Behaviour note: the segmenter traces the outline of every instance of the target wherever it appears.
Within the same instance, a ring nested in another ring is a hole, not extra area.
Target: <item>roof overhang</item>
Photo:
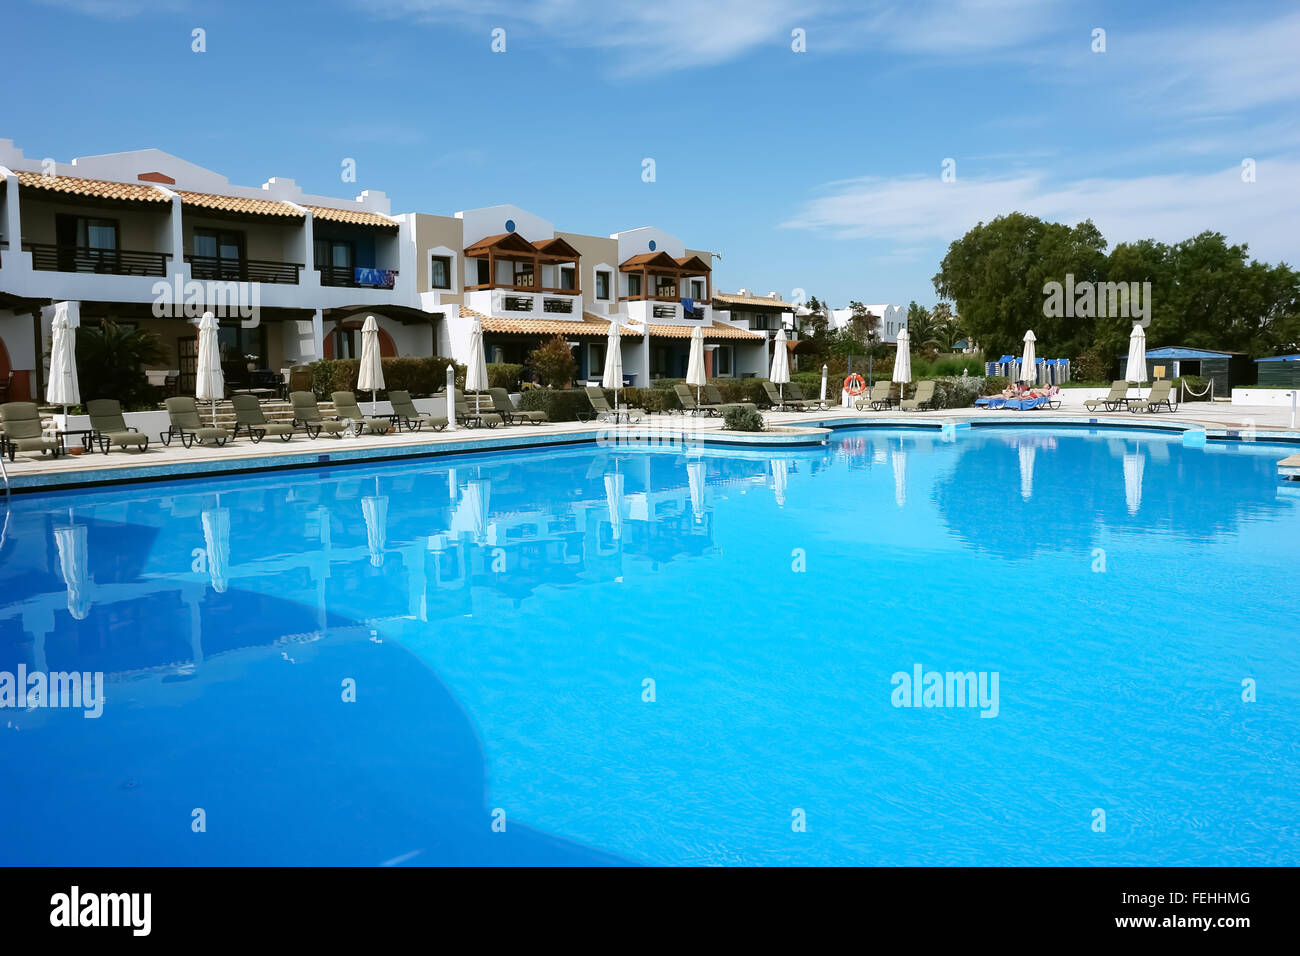
[[[500,255],[507,255],[516,254],[530,258],[536,257],[539,253],[538,248],[533,244],[517,233],[502,233],[480,239],[464,250],[465,255],[469,257],[478,257],[487,256],[490,252]]]

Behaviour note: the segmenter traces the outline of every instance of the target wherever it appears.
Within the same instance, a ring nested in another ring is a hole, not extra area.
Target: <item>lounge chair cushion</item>
[[[122,431],[116,431],[109,433],[99,433],[102,438],[107,439],[110,445],[116,445],[123,448],[134,445],[147,445],[148,437],[144,434],[138,432]]]
[[[217,427],[202,427],[195,429],[189,430],[192,434],[196,435],[201,442],[206,441],[216,441],[228,439],[231,433],[226,429]]]

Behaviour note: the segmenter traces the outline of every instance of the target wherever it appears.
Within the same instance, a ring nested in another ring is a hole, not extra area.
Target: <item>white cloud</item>
[[[1207,230],[1222,232],[1233,242],[1248,243],[1255,258],[1300,264],[1293,225],[1300,217],[1300,193],[1293,185],[1300,180],[1300,161],[1258,160],[1255,183],[1242,183],[1240,166],[1201,174],[1172,174],[1127,178],[1092,178],[1052,185],[1041,172],[1003,179],[961,179],[945,184],[938,177],[866,178],[831,185],[825,194],[807,203],[783,226],[816,231],[836,239],[875,240],[906,246],[950,242],[981,221],[1014,211],[1072,224],[1091,218],[1112,246],[1120,242],[1150,237],[1171,243]]]

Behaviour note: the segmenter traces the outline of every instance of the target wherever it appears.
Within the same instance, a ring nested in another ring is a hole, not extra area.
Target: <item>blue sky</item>
[[[18,0],[6,8],[6,93],[0,132],[32,156],[59,159],[148,147],[173,152],[247,185],[288,176],[313,193],[353,195],[364,187],[387,191],[395,210],[437,213],[511,201],[555,222],[560,230],[601,234],[652,223],[721,256],[714,286],[872,302],[935,301],[931,279],[948,243],[978,221],[1017,209],[1068,223],[1091,217],[1111,242],[1150,236],[1171,241],[1216,228],[1267,261],[1299,264],[1300,200],[1300,7],[1293,3],[1070,3],[993,0],[935,3],[662,0],[635,5],[606,0],[319,0],[313,3],[188,2],[184,0]],[[339,180],[344,157],[357,161],[356,185]],[[206,53],[190,50],[194,28],[206,30]],[[491,51],[493,28],[505,29],[506,52]],[[642,182],[642,160],[654,158],[656,181]],[[955,160],[955,182],[941,182],[943,161]],[[794,30],[805,31],[806,53],[792,51]],[[1096,28],[1105,29],[1105,53],[1092,52]],[[1242,182],[1245,159],[1254,160],[1255,182]]]

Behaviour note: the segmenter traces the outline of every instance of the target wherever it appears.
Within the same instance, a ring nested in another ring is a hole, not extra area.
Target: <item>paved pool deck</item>
[[[107,455],[96,452],[54,459],[20,455],[7,467],[13,494],[110,483],[174,479],[266,470],[541,447],[597,441],[693,447],[722,446],[760,448],[821,444],[834,428],[864,425],[942,429],[970,425],[1133,427],[1204,434],[1206,441],[1300,442],[1300,429],[1292,429],[1290,408],[1270,406],[1251,407],[1222,403],[1194,403],[1181,406],[1176,413],[1089,412],[1080,403],[1071,402],[1067,393],[1061,409],[1017,412],[970,409],[911,412],[877,412],[838,408],[817,411],[764,413],[770,430],[760,433],[727,432],[720,418],[697,418],[680,415],[647,415],[634,424],[562,423],[354,437],[305,439],[301,435],[286,443],[273,436],[256,445],[244,436],[220,448],[196,445],[186,450],[175,442],[167,448],[155,439],[145,453],[114,451]],[[1279,455],[1279,477],[1300,479],[1300,456]]]

